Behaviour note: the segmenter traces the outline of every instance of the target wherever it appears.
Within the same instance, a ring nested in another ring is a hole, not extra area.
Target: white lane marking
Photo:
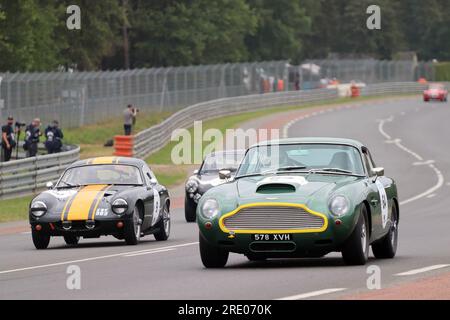
[[[378,129],[380,133],[384,136],[386,140],[392,140],[391,136],[389,135],[385,132],[383,127],[384,127],[385,122],[389,122],[393,121],[393,117],[390,117],[390,118],[382,120],[379,120],[379,124]]]
[[[394,118],[393,116],[386,119],[379,120],[379,124],[378,129],[381,134],[391,143],[396,145],[397,147],[406,152],[418,160],[422,164],[426,165],[434,171],[437,177],[437,183],[432,187],[417,195],[405,200],[401,201],[399,205],[403,205],[408,203],[422,198],[434,193],[437,190],[443,186],[444,182],[444,177],[440,170],[434,165],[434,161],[430,160],[423,162],[424,160],[420,155],[401,144],[401,139],[392,139],[390,135],[385,132],[384,127],[385,122],[392,122]]]
[[[394,274],[397,276],[405,276],[414,275],[431,271],[443,268],[450,267],[450,265],[448,264],[437,264],[439,265],[434,265],[422,268],[410,270],[405,272]]]
[[[94,257],[75,260],[61,262],[49,264],[33,266],[15,269],[7,270],[0,271],[0,275],[5,274],[24,271],[39,269],[59,266],[64,265],[77,263],[104,259],[116,257],[133,254],[143,252],[169,249],[182,247],[194,245],[198,245],[198,242],[193,242],[191,243],[187,243],[183,244],[164,247],[149,249],[145,250],[125,252],[121,253],[101,256]]]
[[[166,252],[171,251],[175,251],[176,249],[174,248],[170,248],[172,249],[159,250],[143,252],[139,253],[124,255],[124,257],[132,257],[144,255],[158,253]]]
[[[436,168],[432,163],[428,166],[433,170],[434,170],[438,179],[437,183],[432,187],[423,192],[422,193],[400,202],[400,206],[405,204],[419,199],[429,195],[433,193],[440,188],[441,188],[444,183],[444,178],[440,170]]]
[[[419,162],[414,162],[413,165],[415,166],[426,165],[433,164],[436,162],[433,160],[427,160],[429,161]]]
[[[432,198],[436,196],[435,194],[431,194],[426,197],[428,198]]]
[[[305,299],[322,295],[333,293],[346,290],[346,288],[331,288],[329,289],[325,289],[311,292],[280,298],[275,300],[296,300]]]

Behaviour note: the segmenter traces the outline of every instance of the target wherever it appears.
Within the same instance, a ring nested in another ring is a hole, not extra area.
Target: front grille
[[[325,222],[324,218],[312,214],[301,207],[291,206],[255,206],[251,207],[243,208],[233,215],[224,219],[223,223],[228,230],[237,232],[241,230],[265,230],[269,231],[274,230],[286,230],[286,231],[311,229],[312,230],[319,230],[324,227]]]

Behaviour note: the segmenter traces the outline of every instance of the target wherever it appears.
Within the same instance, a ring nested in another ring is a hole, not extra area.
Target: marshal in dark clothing
[[[6,125],[2,126],[1,131],[2,129],[1,145],[2,149],[3,161],[6,162],[10,161],[12,152],[14,149],[16,145],[15,135],[15,131],[13,125],[14,121],[13,117],[10,116]]]
[[[57,153],[61,152],[62,144],[63,134],[62,130],[59,128],[59,124],[56,120],[46,128],[45,133],[46,139],[45,146],[49,154]]]

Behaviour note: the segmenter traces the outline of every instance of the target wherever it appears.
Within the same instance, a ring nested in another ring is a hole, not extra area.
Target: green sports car
[[[355,140],[331,138],[295,138],[260,143],[249,148],[234,178],[227,172],[220,173],[230,181],[207,191],[198,203],[197,218],[200,231],[200,252],[203,265],[208,268],[225,267],[230,252],[243,254],[252,261],[276,258],[321,257],[331,252],[341,252],[346,265],[362,265],[367,262],[370,244],[375,258],[393,258],[396,253],[398,237],[399,207],[396,184],[393,179],[384,176],[384,168],[376,167],[367,147]]]

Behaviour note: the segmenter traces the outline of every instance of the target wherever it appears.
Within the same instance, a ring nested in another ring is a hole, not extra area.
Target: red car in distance
[[[427,90],[424,91],[423,95],[423,99],[426,103],[427,102],[431,100],[438,100],[443,102],[447,102],[448,92],[444,84],[430,84]]]

